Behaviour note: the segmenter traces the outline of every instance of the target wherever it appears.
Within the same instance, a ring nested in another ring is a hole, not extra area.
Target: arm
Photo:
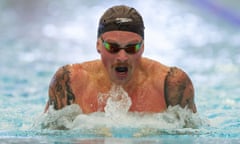
[[[175,67],[171,67],[166,78],[165,83],[165,97],[167,106],[171,105],[173,106],[178,104],[182,107],[184,107],[187,105],[189,109],[191,109],[194,113],[197,112],[196,106],[194,102],[194,89],[191,81],[187,74],[181,70]]]
[[[75,97],[73,93],[70,84],[71,68],[72,67],[68,65],[63,67],[62,67],[57,71],[52,79],[52,80],[49,87],[49,99],[47,103],[45,108],[45,112],[48,110],[49,106],[49,105],[53,105],[54,109],[58,110],[59,109],[63,108],[64,106],[72,104],[75,100]]]

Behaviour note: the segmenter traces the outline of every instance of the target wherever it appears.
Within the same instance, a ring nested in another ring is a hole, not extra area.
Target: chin
[[[114,79],[113,82],[114,84],[119,85],[124,85],[128,83],[129,79],[125,78],[120,79],[118,78],[119,79]]]

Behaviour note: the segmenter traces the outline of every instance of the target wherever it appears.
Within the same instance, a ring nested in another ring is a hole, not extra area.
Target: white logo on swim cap
[[[130,18],[116,18],[117,23],[122,23],[131,22],[134,21]]]

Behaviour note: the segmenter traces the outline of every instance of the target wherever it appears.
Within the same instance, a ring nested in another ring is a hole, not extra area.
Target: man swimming
[[[104,97],[99,102],[99,95],[108,93],[114,85],[119,86],[126,92],[131,100],[131,104],[128,111],[133,112],[142,112],[157,113],[165,111],[168,106],[180,105],[182,107],[186,107],[195,112],[197,111],[194,101],[194,89],[191,80],[185,72],[176,67],[169,67],[151,59],[142,57],[144,50],[144,23],[141,16],[136,9],[122,5],[109,8],[100,19],[98,29],[98,35],[96,44],[96,48],[101,57],[101,60],[95,60],[77,64],[72,64],[61,67],[55,74],[49,86],[49,98],[45,110],[46,113],[50,105],[51,105],[57,110],[72,104],[78,104],[85,114],[91,113],[99,111],[103,111],[109,97]]]

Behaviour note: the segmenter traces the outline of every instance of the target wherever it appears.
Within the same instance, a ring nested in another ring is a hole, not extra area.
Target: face
[[[101,56],[102,61],[105,67],[111,81],[116,84],[123,85],[130,81],[134,76],[134,74],[137,70],[139,65],[142,54],[144,50],[144,46],[142,37],[137,34],[132,32],[120,31],[111,31],[103,34],[102,34],[98,40],[97,45],[97,49]]]

